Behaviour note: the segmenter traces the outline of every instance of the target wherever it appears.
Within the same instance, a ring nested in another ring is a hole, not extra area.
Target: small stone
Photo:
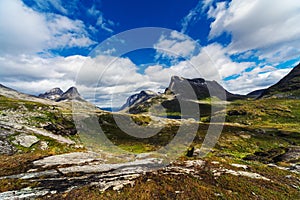
[[[250,139],[251,137],[251,135],[245,134],[241,134],[240,137],[244,139]]]
[[[229,165],[239,168],[247,169],[249,167],[245,165],[232,163],[232,164]]]
[[[38,142],[39,142],[39,140],[36,136],[24,134],[21,134],[16,136],[14,141],[11,142],[16,145],[21,145],[21,146],[29,148],[30,147],[34,144]]]
[[[48,143],[45,141],[41,141],[40,144],[40,149],[43,150],[47,150],[48,148]]]

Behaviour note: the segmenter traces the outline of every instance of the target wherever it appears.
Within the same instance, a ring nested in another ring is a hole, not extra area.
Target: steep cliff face
[[[220,84],[215,81],[208,81],[202,78],[190,79],[186,79],[181,77],[175,76],[173,76],[169,85],[165,92],[167,94],[174,94],[178,96],[178,95],[188,99],[190,98],[195,99],[195,98],[199,99],[203,99],[211,97],[216,97],[222,100],[230,100],[228,101],[245,98],[245,97],[246,96],[233,94],[224,89]]]

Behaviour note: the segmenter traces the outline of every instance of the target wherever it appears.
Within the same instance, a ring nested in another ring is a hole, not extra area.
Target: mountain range
[[[255,99],[272,97],[298,99],[300,98],[300,63],[292,69],[288,74],[275,84],[267,88],[253,91],[246,95],[233,94],[222,87],[218,82],[206,80],[202,78],[189,79],[177,76],[172,76],[168,87],[166,88],[164,93],[158,93],[148,90],[129,96],[126,102],[119,110],[131,113],[139,113],[147,111],[152,106],[157,103],[169,112],[180,112],[180,106],[178,100],[180,99],[187,102],[192,102],[199,104],[198,100],[204,100],[211,97],[214,97],[224,101],[232,101],[240,99]],[[50,104],[54,101],[56,102],[77,100],[78,101],[85,101],[84,99],[79,93],[76,87],[71,87],[65,92],[58,88],[54,88],[36,96],[24,94],[0,84],[0,94],[12,98],[23,99]]]
[[[84,100],[80,95],[76,87],[71,87],[65,92],[64,92],[59,88],[54,88],[42,94],[41,94],[37,96],[41,98],[53,100],[57,102],[61,101],[72,100],[84,101]]]
[[[149,108],[155,104],[160,104],[169,112],[180,112],[180,106],[177,98],[179,98],[186,102],[195,102],[195,100],[201,100],[214,97],[224,101],[232,101],[242,99],[255,99],[271,97],[298,99],[300,98],[300,64],[299,64],[291,70],[291,72],[284,77],[277,83],[267,88],[253,91],[246,95],[232,94],[220,85],[218,82],[206,80],[202,78],[189,79],[176,76],[171,77],[170,83],[163,94],[159,94],[149,91],[142,91],[129,97],[126,102],[120,109],[130,112],[128,113],[139,113],[148,111]],[[203,104],[198,103],[203,112]]]

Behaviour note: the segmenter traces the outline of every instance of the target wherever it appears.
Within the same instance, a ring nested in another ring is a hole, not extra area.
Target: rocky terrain
[[[0,199],[171,199],[300,199],[300,100],[296,98],[298,88],[294,86],[287,91],[275,90],[278,85],[293,81],[297,86],[299,64],[291,73],[276,85],[271,87],[272,93],[256,100],[258,92],[252,95],[254,99],[247,99],[243,96],[228,93],[218,83],[197,79],[192,80],[173,77],[170,85],[164,94],[157,94],[147,91],[131,96],[125,105],[127,111],[113,114],[98,109],[84,100],[74,86],[65,92],[55,88],[37,97],[21,93],[1,85],[0,92]],[[99,142],[93,133],[80,133],[84,129],[75,126],[72,105],[81,104],[82,120],[88,121],[91,116],[96,116],[103,133],[114,145],[123,150],[121,153],[100,145],[96,152],[87,145]],[[193,141],[187,145],[179,142],[171,151],[183,151],[176,159],[168,160],[169,153],[154,153],[172,141],[181,128],[188,129],[193,126],[197,127]],[[190,85],[196,92],[196,99],[192,103],[199,105],[201,112],[199,120],[182,116],[175,101],[191,102],[184,90]],[[157,128],[159,132],[149,137],[133,137],[119,127],[115,119],[125,117],[132,119],[128,126],[137,125],[136,133],[142,132],[148,127]],[[204,157],[200,157],[202,145],[212,124],[222,131],[214,148]],[[208,97],[207,88],[212,87],[213,94],[223,93],[230,97],[231,103],[220,96]],[[213,104],[218,105],[214,112],[210,110]],[[162,110],[172,117],[161,116]],[[220,116],[225,116],[225,122],[218,121]],[[182,82],[190,83],[179,87]],[[283,92],[290,95],[277,95]]]

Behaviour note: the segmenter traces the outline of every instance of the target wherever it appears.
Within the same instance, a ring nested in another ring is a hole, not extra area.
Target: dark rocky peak
[[[53,100],[55,100],[55,101],[59,99],[63,93],[63,91],[59,88],[54,88],[48,91],[43,94],[41,94],[37,97]]]
[[[213,96],[217,97],[222,100],[232,100],[244,98],[244,96],[240,95],[233,94],[224,89],[220,84],[215,81],[208,81],[202,78],[188,79],[181,77],[176,76],[172,76],[171,81],[168,88],[166,89],[165,94],[173,94],[177,96],[177,97],[190,98],[194,99],[195,95],[197,99],[204,99]]]
[[[76,87],[70,87],[67,91],[63,93],[59,99],[56,101],[71,100],[78,100],[82,101],[83,99],[80,95]]]
[[[149,90],[144,90],[146,91],[141,91],[140,93],[134,94],[129,97],[126,102],[120,109],[121,110],[126,109],[124,108],[130,107],[137,104],[142,103],[153,97],[157,96],[158,94],[154,92]]]

